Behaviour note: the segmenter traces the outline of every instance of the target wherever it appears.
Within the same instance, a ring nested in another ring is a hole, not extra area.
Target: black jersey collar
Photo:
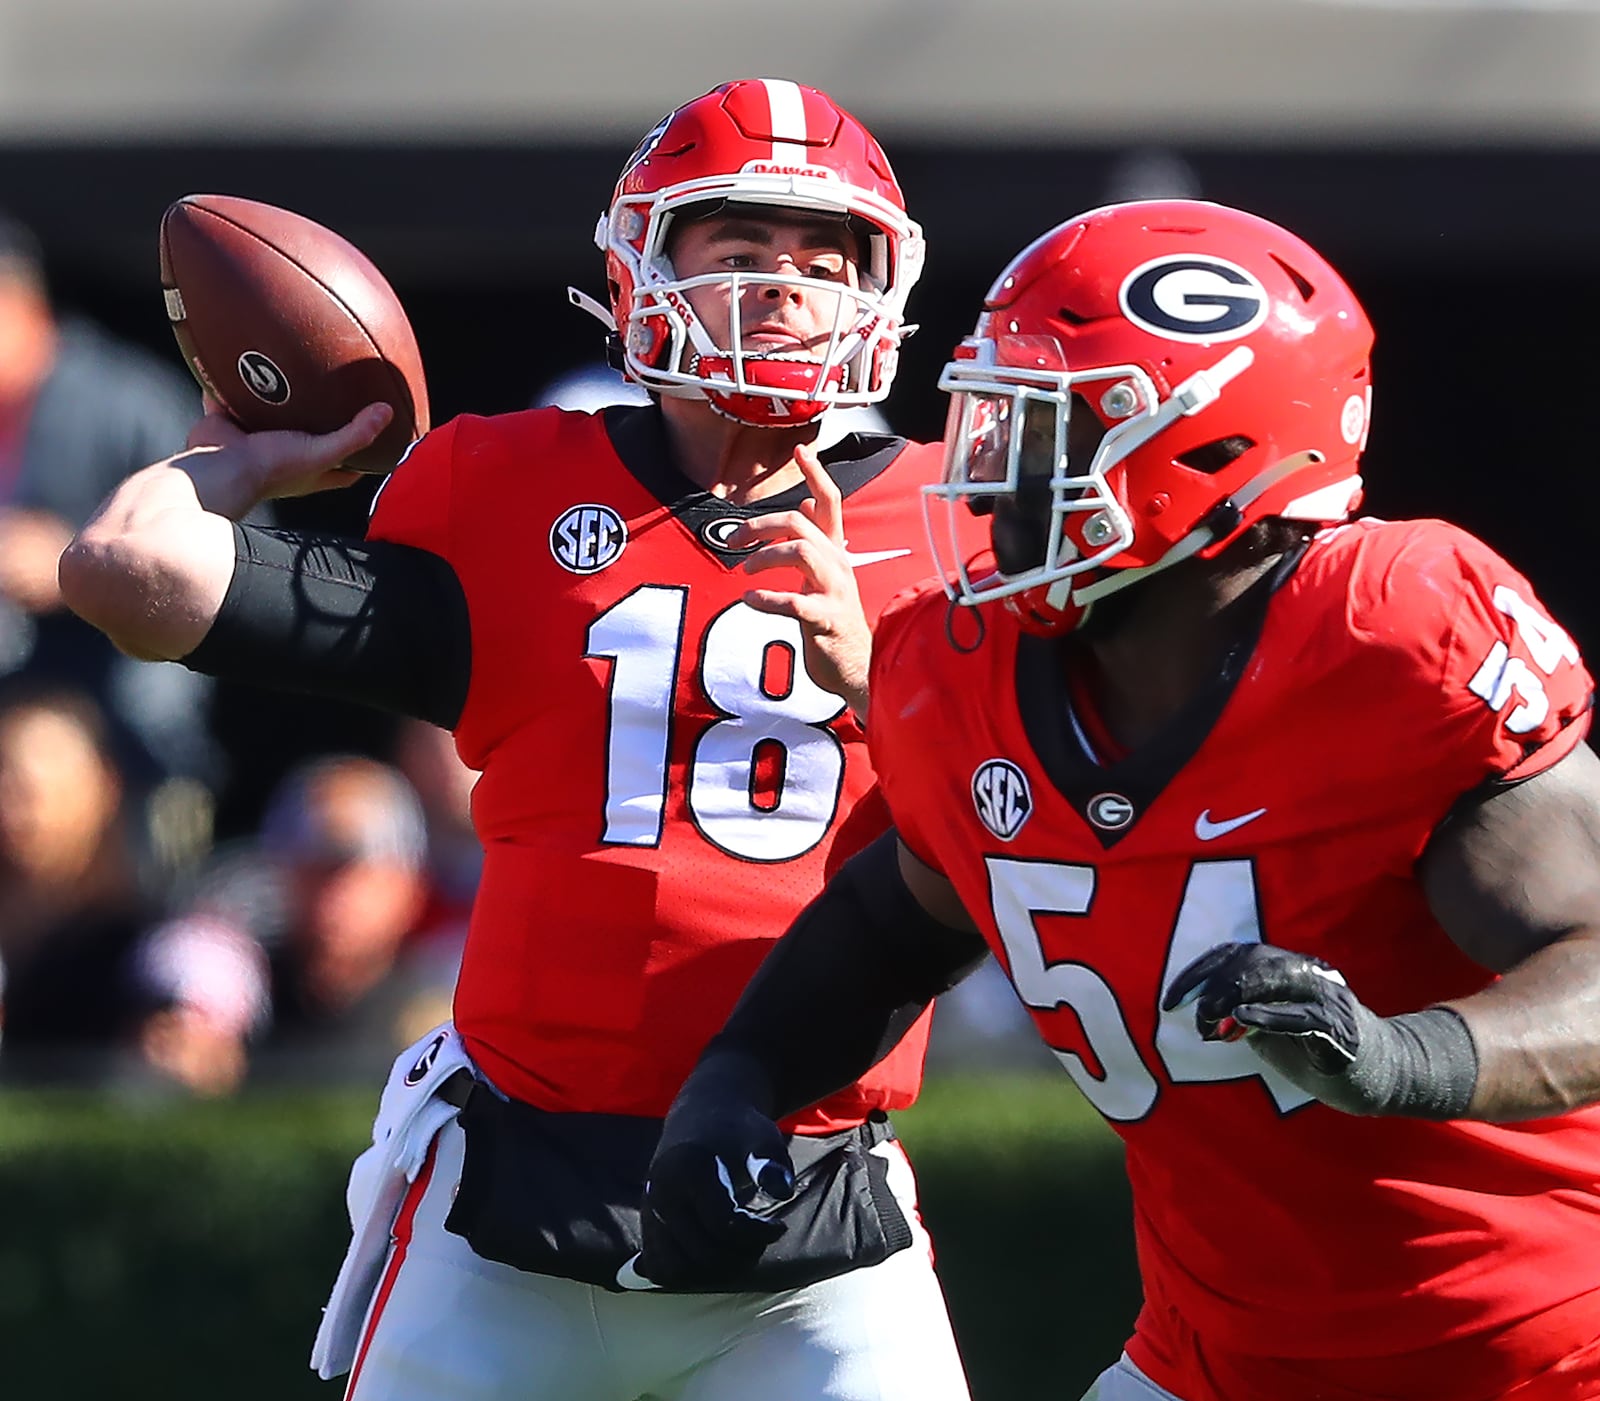
[[[754,549],[728,550],[722,543],[737,523],[753,517],[797,507],[810,496],[804,483],[755,502],[737,503],[712,495],[686,477],[673,462],[664,418],[658,406],[613,406],[602,411],[603,424],[614,449],[625,468],[713,554],[731,567]],[[821,462],[846,499],[881,474],[907,446],[907,440],[895,435],[851,433],[820,453]]]
[[[1235,640],[1214,677],[1201,688],[1153,738],[1120,760],[1101,766],[1086,755],[1073,733],[1069,717],[1071,709],[1062,649],[1073,645],[1072,638],[1048,638],[1024,633],[1019,636],[1015,672],[1019,712],[1030,743],[1052,784],[1069,801],[1106,850],[1133,831],[1139,819],[1200,748],[1215,727],[1259,641],[1272,597],[1300,563],[1308,546],[1301,543],[1236,601]]]

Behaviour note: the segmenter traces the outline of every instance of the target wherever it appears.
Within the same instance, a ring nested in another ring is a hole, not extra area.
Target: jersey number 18
[[[700,685],[724,718],[714,720],[694,739],[686,777],[686,802],[692,821],[709,842],[730,855],[759,863],[797,859],[822,841],[834,818],[844,777],[844,749],[828,725],[845,711],[845,701],[815,684],[804,669],[801,629],[795,620],[764,614],[740,602],[719,613],[704,631],[698,661]],[[653,847],[660,843],[666,809],[675,694],[684,657],[684,624],[689,591],[683,587],[646,585],[632,591],[595,620],[588,629],[586,656],[611,661],[603,841],[607,844]]]

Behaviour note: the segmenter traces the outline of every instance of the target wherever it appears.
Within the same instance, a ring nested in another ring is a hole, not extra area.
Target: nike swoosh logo
[[[1209,808],[1197,817],[1195,824],[1195,836],[1202,841],[1211,841],[1238,829],[1262,816],[1269,810],[1264,807],[1234,818],[1214,823],[1210,818]]]
[[[637,1272],[636,1263],[643,1252],[636,1252],[619,1267],[615,1281],[621,1289],[633,1291],[656,1290],[660,1286]]]
[[[845,550],[847,562],[855,569],[866,565],[905,557],[912,554],[912,550],[908,548],[901,549],[859,553]]]

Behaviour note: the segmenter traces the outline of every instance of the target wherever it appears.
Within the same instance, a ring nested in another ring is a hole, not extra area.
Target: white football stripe
[[[805,143],[807,128],[803,96],[797,84],[790,80],[761,79],[768,96],[772,132],[774,136],[772,158],[775,163],[807,163]]]

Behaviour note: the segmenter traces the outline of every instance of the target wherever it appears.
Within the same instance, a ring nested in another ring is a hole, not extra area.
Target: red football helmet
[[[612,318],[620,335],[626,375],[653,392],[682,397],[704,396],[726,416],[756,426],[791,427],[812,421],[829,407],[874,404],[887,394],[895,373],[906,297],[920,274],[924,252],[920,228],[906,216],[903,197],[881,148],[866,129],[822,92],[786,80],[754,79],[727,83],[677,109],[653,128],[628,160],[595,234],[606,256]],[[731,347],[717,346],[689,306],[685,288],[725,282],[735,303],[747,287],[808,283],[802,276],[725,272],[688,280],[677,278],[665,252],[674,217],[731,201],[850,218],[865,235],[859,289],[839,288],[839,311],[821,361],[743,349],[735,317]]]
[[[1323,258],[1297,237],[1258,216],[1200,201],[1158,200],[1093,209],[1055,228],[1024,250],[991,287],[975,332],[946,367],[939,386],[951,395],[943,483],[924,488],[929,540],[951,579],[951,595],[968,604],[1005,597],[1026,625],[1045,632],[1074,628],[1093,601],[1187,557],[1214,555],[1254,522],[1273,516],[1320,522],[1344,520],[1361,500],[1358,464],[1370,424],[1370,322],[1348,286]],[[997,572],[977,574],[959,558],[953,520],[945,531],[934,520],[933,502],[990,512]]]

